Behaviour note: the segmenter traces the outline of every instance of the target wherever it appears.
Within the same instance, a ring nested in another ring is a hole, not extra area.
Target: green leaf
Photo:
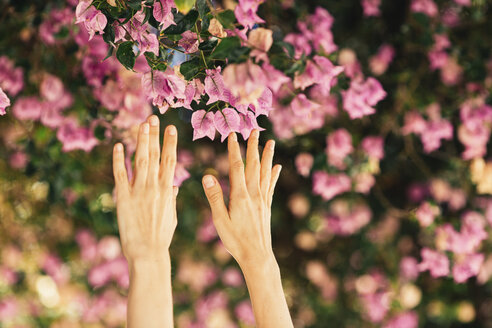
[[[199,49],[203,51],[212,51],[216,46],[218,42],[218,40],[217,39],[213,40],[209,39],[199,44]]]
[[[157,57],[154,53],[150,52],[145,52],[144,54],[147,61],[152,70],[156,70],[163,71],[167,68],[166,62]]]
[[[140,0],[127,0],[127,6],[137,11],[139,11],[141,9],[142,5]]]
[[[193,7],[196,1],[197,0],[174,0],[176,7],[179,11],[185,14],[187,14]]]
[[[106,43],[114,43],[115,37],[115,33],[113,25],[107,24],[104,30],[103,39]]]
[[[212,53],[212,58],[219,59],[223,59],[227,57],[233,50],[241,47],[240,41],[238,37],[229,37],[222,39],[222,40],[215,49]]]
[[[206,0],[197,0],[196,5],[196,7],[198,11],[201,18],[203,19],[210,10]]]
[[[112,56],[113,54],[114,48],[113,46],[109,46],[108,49],[107,55],[106,56],[103,60],[103,61]]]
[[[234,12],[231,10],[226,10],[222,12],[220,12],[217,16],[217,18],[222,25],[226,28],[231,28],[236,18]]]
[[[193,28],[195,23],[199,16],[198,11],[194,10],[191,10],[191,11],[180,19],[176,21],[176,25],[173,25],[169,26],[165,31],[164,29],[164,34],[180,34],[184,32]]]
[[[131,41],[128,41],[121,43],[118,47],[116,54],[117,59],[118,59],[123,66],[129,70],[132,70],[135,64],[136,57],[133,51],[133,42]]]
[[[186,80],[190,80],[194,77],[202,70],[204,69],[203,62],[197,57],[194,58],[181,64],[180,69],[181,74],[183,75]]]
[[[274,43],[275,46],[275,44],[286,50],[290,57],[294,57],[295,51],[295,50],[294,46],[290,43],[282,41],[278,41]]]

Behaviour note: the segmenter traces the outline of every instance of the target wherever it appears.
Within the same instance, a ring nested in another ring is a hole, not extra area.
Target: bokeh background
[[[345,94],[335,94],[305,116],[296,116],[279,95],[269,118],[260,116],[261,142],[274,137],[277,141],[275,162],[284,165],[272,207],[273,247],[281,269],[286,296],[296,327],[492,327],[492,257],[491,253],[492,197],[492,164],[487,161],[492,117],[492,2],[485,0],[417,0],[407,1],[371,0],[321,1],[268,0],[260,5],[258,13],[278,41],[284,38],[301,50],[311,32],[315,37],[326,37],[331,30],[316,31],[315,17],[322,7],[335,19],[330,26],[336,47],[329,56],[346,70],[336,88],[347,91],[350,79],[360,74],[377,77],[387,95],[376,107],[376,113],[353,120],[344,107]],[[207,139],[194,140],[189,109],[171,109],[163,114],[146,99],[138,74],[125,69],[113,56],[102,62],[109,48],[100,35],[89,42],[81,25],[74,23],[76,1],[0,0],[0,86],[13,101],[6,114],[0,117],[0,327],[124,327],[129,270],[120,249],[114,204],[111,153],[113,143],[123,140],[131,154],[137,124],[153,113],[160,116],[162,127],[174,123],[179,129],[178,226],[171,246],[176,327],[254,327],[247,290],[238,266],[219,242],[200,183],[203,173],[213,173],[227,183],[228,164],[225,144]],[[217,10],[234,9],[234,1],[213,2]],[[349,178],[349,187],[340,186],[339,173]],[[186,56],[174,55],[174,65],[186,60]]]

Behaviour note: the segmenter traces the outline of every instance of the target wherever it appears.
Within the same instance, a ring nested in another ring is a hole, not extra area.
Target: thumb
[[[204,189],[206,195],[211,208],[212,214],[214,221],[218,220],[222,220],[228,217],[228,212],[224,202],[222,189],[216,178],[210,175],[204,176],[202,181]]]

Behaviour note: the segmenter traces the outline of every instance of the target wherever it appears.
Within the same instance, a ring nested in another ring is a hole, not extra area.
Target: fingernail
[[[215,183],[214,179],[210,176],[205,176],[203,180],[203,183],[206,188],[210,188],[214,186],[215,184]]]
[[[270,140],[269,144],[269,148],[272,150],[274,150],[275,146],[275,141],[274,140]]]
[[[176,127],[171,125],[168,130],[169,135],[173,136],[176,135],[177,132]]]
[[[252,131],[251,136],[256,139],[258,139],[259,135],[259,131],[255,129],[253,130]]]
[[[117,145],[116,143],[115,149],[117,152],[121,152],[123,149],[123,148],[122,144],[118,143]]]
[[[237,135],[233,132],[228,136],[232,139],[230,140],[237,141]]]
[[[144,134],[148,134],[149,132],[149,125],[148,123],[144,123],[143,126],[143,132]]]
[[[158,126],[159,122],[159,119],[155,116],[151,116],[150,119],[150,125],[156,127],[154,126]]]

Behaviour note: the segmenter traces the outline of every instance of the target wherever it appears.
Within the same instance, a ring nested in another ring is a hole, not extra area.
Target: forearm
[[[171,284],[171,267],[169,254],[167,254],[159,261],[142,260],[134,261],[129,263],[130,275],[130,285],[127,311],[128,327],[131,328],[173,327],[173,308]]]
[[[293,327],[292,321],[286,301],[281,281],[280,271],[277,263],[274,257],[267,260],[260,261],[250,264],[243,264],[241,267],[246,281],[252,304],[257,327],[261,328],[266,327],[270,328],[279,327],[284,328],[289,327]]]

